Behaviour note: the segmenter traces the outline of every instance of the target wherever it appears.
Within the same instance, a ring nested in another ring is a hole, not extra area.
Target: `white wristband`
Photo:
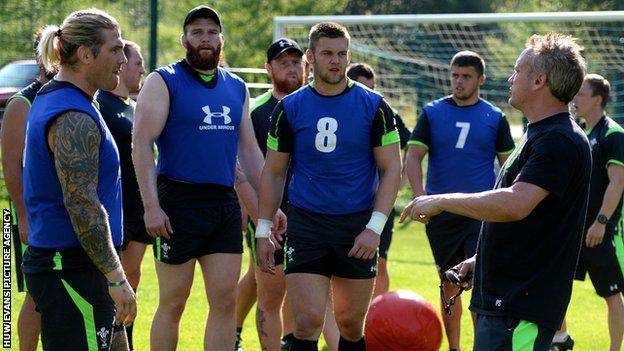
[[[366,226],[366,228],[371,230],[375,233],[379,235],[381,235],[382,231],[385,226],[388,219],[388,217],[384,214],[378,211],[374,211],[371,216],[370,220]]]
[[[255,238],[268,238],[270,235],[270,230],[273,223],[271,220],[265,219],[258,219],[255,234]]]

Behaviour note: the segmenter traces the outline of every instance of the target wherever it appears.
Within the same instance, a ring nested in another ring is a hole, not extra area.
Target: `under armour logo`
[[[497,299],[495,302],[495,306],[497,307],[501,307],[502,305],[502,301],[501,299]]]
[[[203,111],[206,115],[204,119],[203,120],[204,123],[209,124],[213,124],[212,118],[223,118],[223,124],[230,124],[232,121],[231,116],[230,118],[229,113],[231,109],[227,106],[222,106],[223,110],[222,112],[213,112],[211,111],[209,106],[204,106],[202,109]]]
[[[125,118],[125,115],[122,111],[121,113],[117,113],[117,117],[120,118]]]
[[[289,45],[288,41],[282,40],[280,40],[279,43],[280,47],[282,47],[282,48]]]
[[[99,335],[101,346],[102,344],[102,348],[107,348],[107,342],[108,334],[111,332],[104,327],[102,327],[97,333],[98,337]]]
[[[610,285],[609,289],[611,290],[609,291],[616,291],[618,289],[618,285],[616,284],[612,284],[614,285]]]

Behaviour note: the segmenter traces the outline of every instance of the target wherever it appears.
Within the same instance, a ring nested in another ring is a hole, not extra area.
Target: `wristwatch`
[[[603,214],[598,214],[598,216],[596,218],[597,222],[601,224],[607,224],[607,223],[609,219]]]

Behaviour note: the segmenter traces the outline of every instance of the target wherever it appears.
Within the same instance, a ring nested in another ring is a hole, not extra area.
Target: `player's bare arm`
[[[400,147],[400,143],[395,143],[388,145],[373,148],[373,153],[380,175],[380,181],[375,196],[375,201],[373,211],[373,215],[378,211],[387,217],[392,209],[395,201],[401,179],[401,170]],[[372,259],[375,255],[378,246],[380,241],[380,233],[376,233],[368,227],[356,237],[354,245],[350,251],[348,256],[362,259]],[[383,229],[384,221],[380,229]]]
[[[418,196],[425,195],[423,184],[422,163],[425,156],[427,152],[426,148],[420,145],[409,145],[408,150],[406,156],[405,166],[404,166],[407,177],[415,195]]]
[[[4,176],[8,193],[15,207],[19,219],[18,228],[20,239],[22,243],[27,244],[28,230],[26,210],[23,198],[22,155],[23,156],[25,128],[26,121],[30,106],[22,99],[12,98],[7,106],[3,117],[0,140],[1,142],[1,153]]]
[[[125,281],[125,276],[118,256],[114,249],[106,212],[100,201],[97,193],[98,175],[99,149],[101,141],[100,131],[91,117],[82,112],[70,111],[60,116],[52,123],[48,135],[48,143],[54,154],[55,166],[63,194],[63,200],[73,226],[82,247],[98,269],[112,282],[120,282]],[[127,283],[109,290],[117,308],[116,320],[125,324],[132,322],[136,314],[136,305],[134,293]]]
[[[609,218],[612,216],[621,198],[624,187],[624,167],[616,164],[608,164],[607,173],[609,179],[609,183],[605,191],[601,207],[599,213],[603,214]],[[595,220],[589,228],[586,237],[586,245],[591,248],[599,245],[602,243],[606,227],[606,224],[602,224]]]
[[[286,172],[288,168],[290,157],[289,153],[280,152],[268,150],[265,164],[261,175],[259,197],[259,214],[260,218],[272,218],[276,212],[282,199],[284,186],[286,179]],[[275,243],[269,238],[257,237],[257,251],[258,263],[262,271],[274,274],[275,272],[273,251],[275,250]],[[261,221],[259,219],[259,227]],[[257,229],[256,234],[259,234]]]
[[[526,182],[516,182],[511,187],[470,194],[453,193],[418,197],[410,202],[401,215],[400,222],[402,222],[409,216],[414,219],[427,224],[431,217],[445,211],[483,221],[490,222],[507,222],[520,220],[528,216],[535,208],[550,192],[540,187]]]
[[[157,191],[155,166],[153,150],[153,144],[161,133],[166,123],[169,109],[169,94],[164,81],[158,73],[151,73],[147,78],[138,98],[135,114],[135,121],[132,139],[133,146],[132,151],[132,156],[138,183],[145,210],[145,223],[148,234],[155,237],[160,236],[168,238],[173,232],[169,219],[160,206]]]

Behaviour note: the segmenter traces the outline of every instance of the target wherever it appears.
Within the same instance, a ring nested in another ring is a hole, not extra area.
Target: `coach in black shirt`
[[[583,233],[591,168],[591,152],[587,138],[569,114],[567,105],[579,90],[587,68],[573,37],[553,33],[543,36],[533,35],[527,42],[527,46],[516,62],[513,73],[510,78],[510,104],[524,113],[530,122],[528,128],[519,145],[502,167],[494,190],[473,194],[449,194],[417,197],[407,206],[401,218],[410,217],[425,223],[433,216],[446,211],[484,221],[476,256],[460,264],[460,276],[465,276],[470,270],[474,272],[474,289],[470,309],[477,314],[477,321],[474,350],[548,350],[555,331],[560,325],[571,297],[572,284]]]

